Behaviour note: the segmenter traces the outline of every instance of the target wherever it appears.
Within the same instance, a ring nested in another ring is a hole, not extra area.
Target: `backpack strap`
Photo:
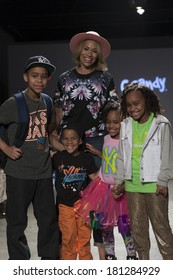
[[[4,125],[1,124],[0,127],[0,136],[2,139],[3,134],[4,136],[4,132],[5,128]]]
[[[25,140],[29,129],[29,122],[30,120],[28,108],[26,103],[24,95],[22,92],[17,92],[19,93],[14,94],[15,100],[16,100],[18,116],[18,122],[17,129],[13,143],[16,147],[20,148]]]
[[[28,107],[26,103],[25,98],[23,92],[19,92],[15,94],[14,93],[15,100],[16,100],[18,116],[18,122],[17,129],[13,143],[16,147],[20,148],[25,140],[27,136],[29,128],[29,123],[30,119]],[[42,93],[42,96],[47,108],[47,116],[48,124],[50,123],[53,111],[53,103],[51,98],[46,94]]]

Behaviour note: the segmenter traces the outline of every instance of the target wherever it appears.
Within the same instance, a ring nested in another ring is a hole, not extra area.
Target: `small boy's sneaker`
[[[127,256],[126,259],[129,260],[137,260],[139,259],[135,256]]]
[[[105,257],[106,260],[117,260],[117,259],[114,255],[108,254],[106,254]]]

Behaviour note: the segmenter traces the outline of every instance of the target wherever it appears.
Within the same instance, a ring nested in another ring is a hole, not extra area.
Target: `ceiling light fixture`
[[[141,15],[145,12],[145,9],[139,6],[137,6],[136,9],[138,14]]]
[[[132,8],[136,8],[136,10],[139,15],[143,15],[143,14],[145,11],[145,7],[147,0],[129,0],[129,3]]]

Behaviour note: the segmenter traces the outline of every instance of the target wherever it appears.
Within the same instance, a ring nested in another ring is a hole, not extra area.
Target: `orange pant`
[[[90,242],[91,236],[91,229],[85,224],[83,220],[80,216],[76,214],[73,207],[69,207],[62,204],[60,204],[59,207],[59,225],[62,235],[62,249],[61,253],[64,260],[76,260],[78,256],[79,260],[92,260],[93,258],[91,252]]]

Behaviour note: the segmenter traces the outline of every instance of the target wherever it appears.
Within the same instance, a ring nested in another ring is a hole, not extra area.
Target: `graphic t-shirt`
[[[142,152],[143,146],[147,135],[153,120],[153,114],[151,114],[149,118],[146,122],[141,124],[136,121],[132,120],[132,156],[132,181],[126,181],[125,183],[125,187],[126,191],[132,192],[151,193],[155,193],[156,189],[156,183],[145,183],[141,182],[140,177],[140,163]]]
[[[114,178],[115,178],[117,157],[118,153],[119,139],[113,139],[109,134],[104,137],[104,141],[102,153],[102,164],[98,175],[102,180],[105,183],[109,184],[113,184],[115,183]]]
[[[33,101],[25,92],[24,94],[25,98],[28,108],[30,119],[28,134],[21,148],[22,150],[22,155],[19,159],[15,160],[8,158],[5,168],[5,174],[18,178],[25,179],[35,179],[33,180],[49,178],[52,176],[52,170],[50,154],[49,147],[49,141],[47,131],[47,110],[46,105],[42,97],[37,101]],[[9,125],[8,129],[8,133],[9,145],[13,146],[14,136],[16,132],[18,120],[18,115],[16,103],[15,98],[11,97],[0,106],[0,123]]]
[[[80,74],[74,68],[62,74],[59,78],[55,95],[54,100],[55,106],[61,106],[64,111],[63,122],[66,123],[73,119],[73,122],[78,122],[85,132],[85,137],[94,137],[99,136],[105,134],[104,125],[100,118],[100,113],[103,108],[108,101],[117,101],[118,99],[114,83],[113,78],[110,73],[96,70],[91,73],[86,75]]]
[[[88,181],[88,175],[96,172],[97,168],[95,165],[93,157],[87,153],[81,152],[79,155],[75,156],[70,155],[67,151],[57,152],[53,157],[53,164],[55,172],[55,185],[57,193],[57,203],[72,207],[75,202],[80,198],[80,191],[87,187]]]

